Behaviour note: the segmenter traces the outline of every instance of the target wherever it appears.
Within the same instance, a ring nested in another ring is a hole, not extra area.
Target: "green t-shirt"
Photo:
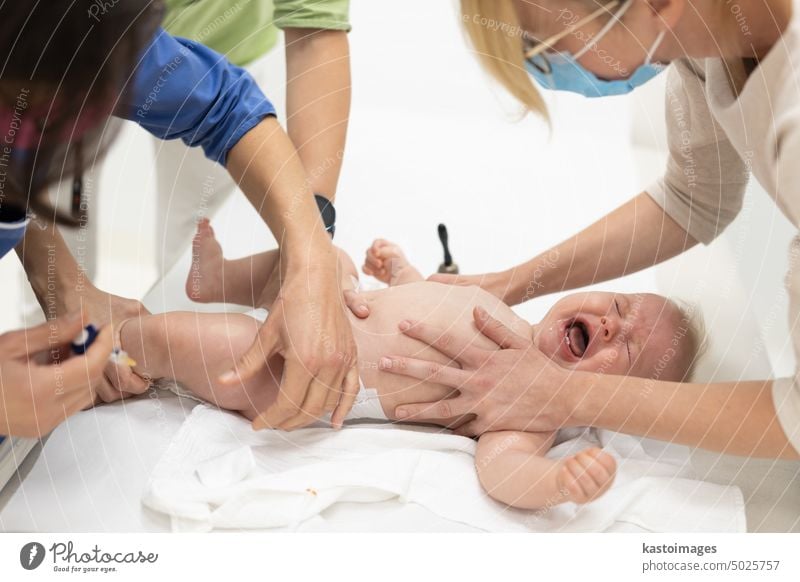
[[[167,12],[163,27],[173,35],[192,39],[226,55],[231,62],[238,65],[245,65],[257,59],[273,48],[277,40],[277,29],[294,28],[306,28],[350,31],[349,0],[166,0]]]

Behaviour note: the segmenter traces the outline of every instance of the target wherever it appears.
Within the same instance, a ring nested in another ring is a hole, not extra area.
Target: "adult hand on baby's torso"
[[[254,420],[253,428],[297,429],[317,421],[328,412],[333,412],[331,423],[338,428],[352,407],[359,389],[357,352],[350,324],[341,300],[340,272],[335,247],[327,244],[308,254],[315,259],[309,264],[276,261],[277,267],[265,286],[259,305],[269,309],[269,316],[260,329],[254,343],[233,369],[219,379],[224,384],[233,384],[253,377],[275,354],[283,357],[283,375],[277,400]]]
[[[469,344],[469,338],[462,338],[424,324],[414,322],[410,325],[401,327],[406,335],[424,342],[459,364],[461,368],[410,358],[389,356],[380,362],[383,371],[441,384],[458,390],[460,394],[453,398],[432,402],[402,405],[395,410],[396,417],[405,421],[429,421],[441,418],[450,418],[474,414],[478,418],[458,428],[456,433],[471,436],[490,431],[505,430],[540,432],[558,429],[569,421],[570,411],[564,398],[559,398],[558,393],[569,377],[569,373],[552,362],[534,346],[530,339],[518,335],[481,308],[476,308],[474,314],[476,325],[483,334],[497,345],[499,349],[483,349]]]

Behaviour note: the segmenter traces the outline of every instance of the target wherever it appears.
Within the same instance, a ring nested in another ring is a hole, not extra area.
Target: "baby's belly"
[[[378,365],[380,358],[386,356],[401,356],[458,367],[459,365],[428,345],[400,333],[397,325],[405,319],[424,322],[428,325],[467,340],[473,345],[485,349],[497,349],[496,345],[479,333],[474,323],[472,313],[474,306],[481,306],[521,335],[529,336],[530,326],[498,299],[484,291],[474,287],[457,287],[428,282],[419,282],[365,294],[372,313],[368,319],[360,320],[351,315],[354,337],[358,347],[360,376],[364,385],[377,391],[384,411],[389,418],[395,419],[394,409],[399,405],[418,402],[433,402],[455,394],[456,389],[417,379],[380,371]]]

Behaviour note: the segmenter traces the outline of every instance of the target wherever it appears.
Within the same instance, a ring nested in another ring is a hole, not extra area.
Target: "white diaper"
[[[384,411],[380,402],[377,390],[366,388],[360,382],[360,388],[354,404],[350,412],[345,418],[347,420],[366,419],[381,420],[389,420]]]

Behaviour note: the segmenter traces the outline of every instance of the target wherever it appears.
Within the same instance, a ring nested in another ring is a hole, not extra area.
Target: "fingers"
[[[83,356],[71,358],[57,365],[61,368],[58,372],[62,380],[65,404],[72,403],[75,408],[70,412],[75,412],[95,402],[95,387],[103,380],[103,371],[113,348],[112,332],[109,326],[105,326]]]
[[[7,358],[19,358],[50,349],[55,349],[71,342],[80,332],[82,328],[81,316],[80,311],[67,316],[47,321],[35,327],[13,331],[0,335],[0,350]]]
[[[429,345],[451,359],[460,363],[475,364],[480,363],[480,350],[471,346],[468,339],[439,329],[424,323],[407,320],[399,323],[399,328],[405,335],[419,340]]]
[[[463,386],[471,378],[471,373],[458,368],[424,360],[404,357],[390,356],[380,358],[379,365],[380,370],[391,373],[456,388]]]
[[[258,416],[252,423],[255,430],[260,430],[266,428],[278,428],[283,424],[297,415],[301,409],[305,398],[314,377],[301,362],[286,359],[284,366],[284,373],[278,397],[274,403],[265,411]]]
[[[318,379],[314,379],[306,396],[302,406],[296,415],[278,426],[279,430],[290,431],[295,430],[317,421],[325,414],[325,406],[328,396],[332,390],[328,385]]]
[[[463,395],[453,398],[430,403],[410,404],[405,404],[395,409],[395,416],[398,420],[407,421],[429,421],[447,419],[465,415],[470,413],[472,407],[469,401]]]
[[[485,336],[493,341],[502,349],[524,349],[530,346],[531,341],[517,334],[501,322],[488,314],[486,310],[481,307],[475,307],[473,313],[474,319],[478,328]]]
[[[237,361],[233,368],[222,374],[218,379],[221,384],[231,386],[249,379],[256,375],[260,370],[267,366],[267,362],[277,349],[277,345],[279,337],[272,329],[272,320],[276,315],[273,311],[261,327],[253,343],[246,353]]]
[[[358,366],[353,366],[348,372],[345,378],[342,395],[340,400],[331,418],[331,423],[334,429],[340,429],[346,417],[350,412],[356,400],[360,387]]]
[[[466,423],[458,427],[454,430],[454,434],[467,437],[474,437],[482,435],[483,433],[487,431],[480,419],[477,419]]]
[[[102,383],[98,389],[98,394],[104,402],[112,402],[123,398],[127,395],[136,395],[144,393],[149,388],[150,383],[139,376],[127,365],[109,361],[106,366],[105,371],[106,382]],[[124,327],[131,319],[126,319],[114,328],[114,345],[117,349],[122,345],[121,334]]]
[[[150,387],[150,383],[135,373],[129,366],[109,362],[105,369],[105,378],[108,385],[108,389],[98,390],[98,394],[104,402],[113,402],[126,396],[132,396],[141,394],[147,391]]]
[[[370,313],[369,307],[366,301],[360,293],[352,290],[345,290],[343,294],[346,305],[355,316],[361,319],[365,319],[369,317]]]

